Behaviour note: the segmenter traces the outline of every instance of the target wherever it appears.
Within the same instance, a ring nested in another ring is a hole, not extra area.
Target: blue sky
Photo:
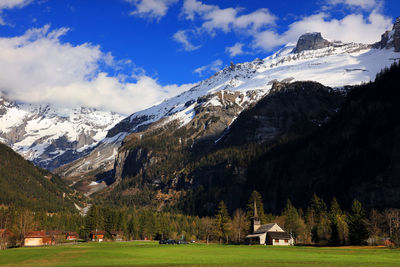
[[[0,0],[0,68],[7,71],[0,72],[0,88],[15,99],[27,102],[53,102],[59,104],[83,105],[112,110],[127,114],[147,107],[190,88],[192,84],[209,76],[231,62],[250,61],[257,57],[264,58],[289,42],[295,42],[302,33],[309,31],[321,31],[327,38],[336,40],[371,43],[379,40],[381,33],[390,28],[393,21],[400,13],[400,0],[328,0],[306,1],[248,1],[149,0]]]

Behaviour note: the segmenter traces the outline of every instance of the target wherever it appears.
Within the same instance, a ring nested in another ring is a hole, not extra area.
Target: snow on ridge
[[[1,141],[9,145],[27,159],[39,163],[42,167],[46,167],[53,160],[61,156],[67,151],[72,151],[72,154],[83,153],[92,149],[102,140],[106,137],[107,131],[124,118],[124,116],[119,114],[90,108],[80,107],[73,108],[57,107],[53,105],[45,104],[30,104],[10,102],[2,97],[0,99],[0,107],[3,112],[0,116],[0,135]]]
[[[338,88],[348,85],[354,85],[373,80],[378,72],[386,66],[390,66],[397,54],[392,50],[371,48],[371,45],[352,43],[333,42],[331,46],[314,50],[308,50],[297,53],[293,53],[294,44],[289,44],[265,59],[256,59],[250,62],[234,64],[216,73],[209,78],[200,82],[189,90],[175,97],[168,99],[157,105],[130,115],[129,119],[131,123],[138,118],[145,118],[132,127],[131,132],[135,131],[142,125],[148,124],[183,111],[187,109],[186,103],[196,101],[198,97],[224,90],[245,92],[255,90],[259,90],[265,94],[271,89],[273,80],[281,81],[287,79],[294,81],[301,81],[308,80],[315,81],[334,88]],[[217,101],[209,104],[218,105]]]

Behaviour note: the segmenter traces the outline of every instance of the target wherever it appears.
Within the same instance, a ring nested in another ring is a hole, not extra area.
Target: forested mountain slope
[[[75,210],[74,203],[81,205],[80,194],[78,194],[66,186],[62,179],[47,171],[35,166],[30,162],[24,159],[10,148],[3,144],[0,144],[0,205],[8,206],[12,205],[20,207],[27,207],[33,210],[42,210],[50,212],[60,211],[66,209]]]
[[[116,163],[116,183],[98,198],[117,204],[155,205],[160,208],[166,207],[194,214],[212,214],[219,200],[224,200],[231,210],[244,206],[251,192],[257,189],[263,196],[266,210],[272,212],[281,210],[289,198],[297,206],[306,207],[314,192],[328,201],[335,195],[344,205],[349,205],[355,197],[369,208],[400,207],[400,145],[400,113],[398,85],[400,81],[400,68],[396,65],[378,76],[375,82],[347,89],[348,93],[331,89],[314,82],[297,82],[289,84],[276,83],[273,90],[253,107],[241,113],[229,128],[211,142],[206,138],[189,143],[185,142],[188,133],[196,132],[196,128],[191,125],[183,129],[165,128],[154,131],[142,132],[127,139],[121,148],[119,159]]]
[[[173,121],[161,127],[157,127],[128,136],[120,149],[115,168],[116,181],[102,196],[115,203],[166,206],[182,209],[186,212],[206,214],[213,211],[219,199],[225,199],[230,207],[242,205],[248,198],[246,171],[246,166],[260,154],[281,142],[309,133],[327,121],[340,107],[344,100],[345,93],[314,82],[296,82],[291,84],[287,83],[275,83],[272,90],[254,106],[242,112],[229,128],[225,128],[236,115],[235,109],[241,108],[235,102],[236,96],[232,93],[230,102],[225,93],[224,105],[217,108],[199,105],[192,122],[178,129]],[[233,197],[226,200],[226,196]]]
[[[400,104],[400,93],[399,89],[400,79],[400,69],[399,64],[392,66],[390,70],[378,75],[375,82],[359,86],[350,91],[342,108],[328,123],[312,134],[276,148],[265,153],[252,163],[248,170],[248,183],[251,188],[257,189],[264,193],[266,208],[273,210],[283,206],[286,199],[290,199],[298,205],[306,206],[308,199],[304,197],[317,193],[328,200],[335,195],[341,203],[349,205],[354,198],[363,202],[367,207],[374,208],[400,207]]]

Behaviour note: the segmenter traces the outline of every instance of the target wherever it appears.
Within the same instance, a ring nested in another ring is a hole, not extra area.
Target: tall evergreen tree
[[[257,213],[261,221],[261,225],[262,224],[268,223],[266,217],[264,210],[263,202],[262,197],[260,193],[254,190],[251,195],[248,201],[247,208],[247,212],[246,216],[249,221],[253,218],[254,214],[254,202],[256,203]]]
[[[331,202],[331,208],[329,212],[329,219],[331,223],[331,237],[330,241],[331,245],[337,246],[341,243],[340,239],[339,228],[339,223],[338,218],[342,215],[342,211],[335,197],[334,197]]]
[[[366,223],[366,215],[361,203],[357,200],[354,200],[352,205],[352,209],[350,214],[348,218],[349,232],[349,240],[350,244],[355,245],[362,245],[366,244],[366,241],[369,236]]]
[[[310,205],[307,211],[307,223],[312,235],[312,241],[317,244],[327,244],[330,239],[330,234],[331,230],[328,216],[327,207],[324,201],[316,195],[314,194],[311,201]]]
[[[297,239],[301,234],[301,233],[305,231],[305,225],[303,220],[299,214],[297,210],[292,204],[290,200],[287,200],[286,208],[282,211],[282,215],[285,219],[284,227],[286,231],[292,234],[295,239]]]
[[[226,206],[224,202],[222,200],[219,204],[218,209],[216,216],[217,228],[220,244],[222,239],[225,239],[225,243],[226,242],[230,241],[228,239],[230,229],[229,225],[230,223],[230,219],[228,211]]]

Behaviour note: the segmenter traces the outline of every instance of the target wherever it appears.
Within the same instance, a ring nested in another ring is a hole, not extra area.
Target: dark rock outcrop
[[[381,36],[381,41],[374,44],[373,46],[374,48],[383,49],[389,49],[394,48],[395,52],[400,52],[400,17],[398,17],[395,22],[393,26],[392,31],[387,31],[383,34]]]
[[[308,33],[304,34],[300,37],[294,50],[293,49],[293,53],[299,53],[306,50],[314,50],[323,48],[327,47],[331,45],[331,42],[330,42],[322,37],[321,33],[317,32],[312,32],[314,33]]]
[[[393,32],[394,30],[393,37],[393,43],[395,50],[395,52],[400,52],[400,17],[398,17],[393,27]]]

